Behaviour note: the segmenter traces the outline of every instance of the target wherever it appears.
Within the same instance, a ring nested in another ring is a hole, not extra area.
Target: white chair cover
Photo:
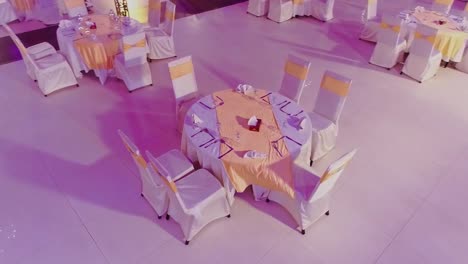
[[[269,1],[271,0],[249,0],[248,3],[248,7],[247,12],[253,15],[258,16],[263,16],[267,15],[269,8]]]
[[[437,73],[442,59],[442,55],[434,46],[434,42],[439,30],[423,25],[418,25],[415,34],[415,38],[410,48],[409,55],[402,70],[403,73],[420,82],[422,82],[431,78]]]
[[[464,51],[463,57],[461,61],[462,62],[457,63],[456,66],[457,69],[463,72],[468,73],[468,49],[467,47]]]
[[[151,59],[163,59],[173,57],[177,56],[176,55],[173,36],[174,27],[175,13],[176,6],[170,1],[166,1],[166,7],[164,23],[158,28],[151,28],[147,30],[147,36],[149,47],[149,53],[148,57]]]
[[[432,10],[435,11],[448,14],[450,11],[453,4],[454,0],[434,0],[433,4],[432,5]]]
[[[285,65],[283,78],[280,90],[279,92],[289,98],[299,103],[309,72],[311,62],[301,58],[294,55],[289,55]]]
[[[131,91],[145,86],[152,85],[152,77],[150,68],[146,58],[148,50],[144,31],[136,34],[122,36],[121,49],[122,53],[116,56],[114,65],[116,72],[116,76],[124,81],[129,91]]]
[[[304,3],[306,3],[306,15],[311,16],[312,16],[317,19],[325,22],[330,20],[334,18],[333,9],[335,0],[310,0]]]
[[[230,216],[230,207],[226,197],[224,189],[216,178],[211,173],[204,169],[200,169],[175,182],[169,178],[163,177],[167,185],[170,200],[168,213],[180,226],[183,232],[185,238],[186,244],[198,233],[199,233],[204,226],[217,219],[226,216]]]
[[[377,42],[377,37],[380,27],[380,19],[377,15],[378,0],[367,0],[367,5],[365,10],[364,13],[363,21],[364,25],[363,30],[362,30],[360,35],[360,39],[372,42]]]
[[[293,14],[293,4],[291,0],[270,0],[269,6],[268,17],[269,19],[279,23],[283,22],[292,18]]]
[[[18,18],[15,12],[15,11],[9,2],[10,1],[4,0],[0,0],[0,24],[8,23],[17,19]]]
[[[352,80],[330,71],[326,71],[322,79],[321,86],[317,98],[313,112],[309,114],[313,126],[312,135],[312,147],[311,160],[314,161],[319,159],[329,152],[335,146],[338,133],[338,123],[351,86]]]
[[[299,167],[295,169],[295,199],[284,193],[276,191],[271,191],[268,197],[269,199],[278,203],[286,209],[292,216],[298,225],[303,234],[305,234],[305,230],[322,216],[330,211],[330,194],[339,178],[357,151],[356,149],[341,157],[330,165],[320,178],[309,168],[303,168]]]
[[[193,65],[191,56],[187,56],[180,59],[168,63],[169,70],[172,81],[173,88],[176,104],[176,114],[177,130],[182,133],[184,119],[187,112],[190,107],[194,103],[199,99],[199,95],[198,88]]]
[[[404,56],[404,52],[406,49],[406,41],[403,37],[401,33],[401,29],[404,22],[399,18],[392,15],[387,15],[387,14],[382,17],[382,22],[380,26],[380,30],[378,36],[378,41],[375,47],[372,55],[370,59],[370,63],[379,66],[390,69],[396,65],[398,61],[402,61]]]
[[[148,165],[148,164],[141,154],[139,150],[134,143],[130,140],[126,134],[120,130],[117,131],[122,140],[126,148],[129,152],[137,167],[140,175],[141,185],[141,194],[149,203],[153,208],[157,214],[159,219],[160,217],[167,212],[169,201],[167,190],[163,182],[155,170],[155,169]]]
[[[64,0],[64,4],[68,15],[70,17],[75,17],[81,15],[83,16],[88,15],[87,7],[86,6],[84,0]]]

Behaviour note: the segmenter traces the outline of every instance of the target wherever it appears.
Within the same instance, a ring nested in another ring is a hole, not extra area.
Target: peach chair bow
[[[415,32],[415,38],[420,39],[426,40],[433,44],[435,43],[436,36],[434,35],[424,35],[418,32]]]
[[[133,44],[128,44],[124,43],[123,48],[124,52],[126,52],[133,48],[142,48],[146,47],[146,39],[144,38],[139,41]]]
[[[84,0],[65,0],[64,2],[67,8],[69,8],[69,9],[78,7],[85,6]]]
[[[443,5],[448,6],[453,4],[454,0],[435,0],[435,3]]]
[[[349,82],[345,82],[341,80],[339,80],[329,75],[327,75],[322,79],[321,88],[325,89],[339,96],[343,97],[348,95],[350,86],[352,84]]]
[[[303,66],[293,62],[289,61],[288,61],[285,66],[285,72],[295,77],[296,78],[301,80],[305,80],[307,77],[308,70],[306,66]]]
[[[386,29],[390,29],[395,32],[397,33],[400,32],[400,28],[401,30],[400,26],[395,25],[395,26],[390,25],[386,23],[382,22],[380,26],[381,28]]]

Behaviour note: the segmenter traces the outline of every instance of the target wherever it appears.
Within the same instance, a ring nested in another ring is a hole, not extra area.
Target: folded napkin
[[[253,86],[246,84],[239,84],[236,89],[237,92],[242,93],[248,95],[246,94],[250,94],[254,92],[256,90],[253,87]]]
[[[60,28],[63,29],[67,29],[73,27],[73,22],[69,20],[60,20],[59,25]]]
[[[290,124],[297,129],[300,130],[304,129],[306,124],[306,117],[304,116],[300,118],[293,117],[293,119]]]
[[[258,122],[258,118],[257,120],[256,116],[252,116],[248,121],[248,126],[256,126]]]
[[[200,117],[195,114],[193,114],[191,115],[192,121],[192,123],[196,125],[199,125],[203,123],[203,121]]]
[[[264,153],[258,152],[254,150],[249,150],[251,151],[246,152],[243,157],[244,158],[250,158],[254,159],[261,158],[265,158],[268,156]]]

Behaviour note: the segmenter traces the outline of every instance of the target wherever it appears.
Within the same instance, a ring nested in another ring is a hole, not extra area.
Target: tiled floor
[[[116,133],[118,127],[131,136],[141,148],[158,154],[180,146],[180,136],[175,133],[174,101],[167,66],[168,60],[153,62],[151,66],[155,86],[128,93],[122,82],[110,78],[104,87],[91,75],[80,79],[80,87],[62,90],[45,98],[26,75],[21,61],[0,66],[1,91],[0,98],[0,263],[16,264],[43,263],[149,264],[156,263],[380,263],[467,263],[468,224],[467,193],[463,188],[467,185],[468,127],[468,75],[449,68],[440,70],[435,78],[421,84],[399,74],[399,67],[389,71],[367,64],[374,45],[358,40],[360,14],[365,1],[336,0],[336,19],[324,24],[311,18],[299,18],[281,24],[246,14],[244,3],[176,20],[175,39],[179,57],[192,54],[200,90],[207,93],[245,83],[275,91],[279,89],[285,59],[288,53],[297,53],[311,60],[310,87],[304,92],[302,104],[306,110],[311,111],[322,73],[330,69],[352,78],[354,82],[342,116],[337,148],[313,166],[320,172],[334,159],[354,147],[359,147],[359,152],[341,179],[334,193],[330,216],[320,220],[302,236],[296,230],[292,219],[280,206],[254,201],[249,191],[239,194],[233,206],[231,219],[221,219],[209,225],[186,247],[182,242],[182,233],[174,221],[158,220],[148,204],[139,195],[139,181],[136,169]],[[397,10],[413,3],[384,0],[383,10]]]

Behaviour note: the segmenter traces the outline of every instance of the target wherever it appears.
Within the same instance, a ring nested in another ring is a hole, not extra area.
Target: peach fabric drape
[[[272,190],[282,191],[294,198],[294,181],[291,169],[292,160],[286,145],[282,140],[278,141],[277,146],[278,151],[272,146],[272,142],[282,137],[271,106],[258,98],[249,96],[229,90],[213,93],[213,95],[223,99],[224,103],[221,107],[217,107],[216,111],[219,124],[219,131],[221,138],[225,140],[234,150],[228,154],[221,158],[227,173],[235,189],[240,192],[244,191],[249,185],[254,184],[259,185]],[[262,120],[259,132],[249,131],[247,123],[248,119],[253,115]],[[251,150],[266,154],[266,158],[243,158],[244,154]],[[228,148],[223,144],[221,144],[220,155],[227,152]],[[266,94],[265,91],[257,90],[257,93]]]
[[[84,62],[89,69],[112,69],[114,58],[119,52],[119,39],[114,39],[110,37],[110,34],[120,34],[112,26],[108,16],[104,15],[90,15],[85,18],[89,18],[92,22],[96,23],[97,28],[92,33],[96,34],[97,39],[95,40],[84,38],[78,40],[74,43],[77,50],[80,54]]]
[[[11,3],[15,9],[22,12],[29,11],[33,10],[36,4],[36,0],[12,0]]]

